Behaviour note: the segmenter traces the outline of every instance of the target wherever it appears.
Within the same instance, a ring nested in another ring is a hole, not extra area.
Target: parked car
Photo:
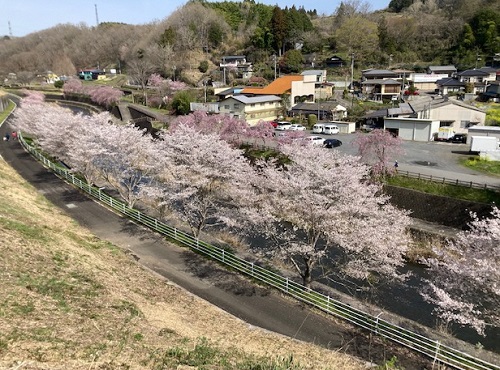
[[[298,131],[302,131],[306,130],[306,127],[300,124],[292,124],[289,128],[289,130]]]
[[[342,141],[341,141],[337,139],[325,139],[323,143],[323,146],[326,148],[333,148],[338,147],[342,145]]]
[[[325,124],[325,125],[323,129],[323,133],[328,135],[332,135],[337,134],[340,132],[338,126],[334,124]]]
[[[313,126],[312,131],[314,133],[323,133],[323,129],[325,125],[324,123],[317,123]]]
[[[286,130],[290,129],[290,128],[292,124],[290,122],[286,121],[278,121],[275,129],[278,130]]]
[[[306,140],[306,142],[311,144],[314,145],[323,145],[325,139],[319,136],[309,136],[304,138],[304,140]]]
[[[467,134],[456,134],[447,140],[450,142],[455,143],[466,143],[467,141]]]

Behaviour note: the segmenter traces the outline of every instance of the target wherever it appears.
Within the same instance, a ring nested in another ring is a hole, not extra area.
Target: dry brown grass
[[[261,364],[261,369],[280,369],[289,357],[293,354],[293,369],[361,369],[365,366],[354,358],[290,339],[250,326],[243,322],[144,269],[117,247],[97,238],[79,226],[22,180],[4,161],[0,160],[0,327],[0,369],[175,369],[190,363],[205,369],[226,369],[251,368],[249,364]],[[207,365],[200,363],[199,357],[205,358]],[[199,363],[189,362],[196,357]]]

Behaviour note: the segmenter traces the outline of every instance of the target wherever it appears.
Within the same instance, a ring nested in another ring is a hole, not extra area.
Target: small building
[[[339,133],[346,134],[354,133],[356,129],[356,124],[355,122],[337,121],[334,120],[332,121],[327,122],[330,123],[337,125],[339,129]]]
[[[467,143],[470,144],[470,137],[475,136],[489,136],[498,138],[500,141],[500,126],[471,126],[468,130]]]
[[[426,69],[428,74],[432,74],[447,75],[443,77],[453,77],[457,72],[457,71],[456,67],[452,65],[447,65],[449,66],[430,66]]]
[[[299,103],[293,106],[290,110],[290,115],[294,117],[301,116],[307,118],[311,113],[317,116],[318,120],[326,120],[328,121],[339,120],[347,116],[347,109],[336,102],[332,101],[320,101],[319,103],[305,102]]]
[[[103,79],[107,76],[104,75],[106,75],[104,70],[96,69],[84,69],[86,70],[81,70],[78,75],[79,75],[79,78],[87,81],[90,80],[98,80]]]
[[[430,74],[418,73],[413,73],[409,75],[409,80],[412,81],[414,87],[419,90],[426,91],[434,91],[436,88],[437,81],[445,79],[452,79],[446,74],[442,74],[434,73]]]
[[[281,108],[281,98],[274,95],[261,95],[257,96],[235,95],[226,98],[219,103],[219,112],[222,114],[227,114],[233,117],[243,119],[250,125],[254,125],[261,121],[271,121],[275,119],[279,116]]]
[[[500,81],[496,81],[491,83],[486,87],[486,91],[481,95],[481,99],[482,101],[486,101],[491,100],[495,102],[500,102]]]
[[[435,84],[437,86],[436,91],[437,92],[441,95],[445,96],[450,94],[451,93],[460,93],[465,91],[465,83],[455,78],[451,77],[445,77],[447,78],[443,78],[436,81]]]
[[[439,129],[439,121],[428,119],[392,117],[386,117],[384,120],[384,129],[390,132],[404,140],[428,142],[434,140],[434,133],[437,133]]]
[[[321,84],[326,82],[326,79],[327,75],[326,70],[306,70],[301,73],[301,75],[306,76],[315,76],[316,80],[315,82],[317,83],[321,83]]]
[[[334,68],[343,67],[347,65],[348,63],[338,56],[336,55],[335,55],[325,59],[323,63],[326,68]]]

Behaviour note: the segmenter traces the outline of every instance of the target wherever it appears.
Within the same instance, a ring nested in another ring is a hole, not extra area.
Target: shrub
[[[208,61],[206,60],[202,60],[204,61],[201,61],[198,68],[201,73],[206,73],[208,71],[209,65]]]

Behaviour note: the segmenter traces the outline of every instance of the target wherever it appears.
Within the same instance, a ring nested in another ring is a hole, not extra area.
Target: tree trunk
[[[304,258],[304,263],[305,265],[304,270],[302,276],[303,282],[303,286],[308,289],[310,289],[311,288],[312,278],[311,274],[312,270],[312,264],[310,259],[308,259]]]

